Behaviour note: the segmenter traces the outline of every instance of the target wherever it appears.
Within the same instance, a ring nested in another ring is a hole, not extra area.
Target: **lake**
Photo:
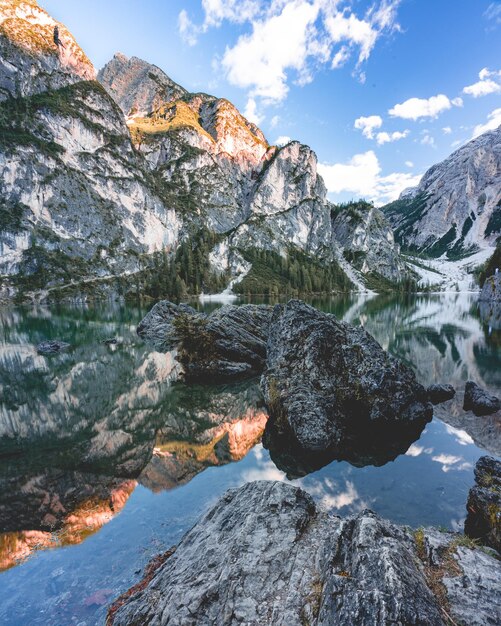
[[[416,441],[388,442],[374,459],[354,454],[350,462],[335,460],[311,473],[271,456],[260,442],[267,416],[256,381],[220,386],[188,386],[176,381],[178,368],[174,353],[155,353],[136,336],[135,327],[148,309],[116,304],[0,309],[0,621],[4,626],[29,624],[86,626],[103,623],[108,603],[138,580],[151,557],[175,544],[198,517],[228,489],[253,480],[289,480],[305,489],[333,514],[348,515],[368,507],[393,521],[415,527],[431,525],[460,530],[466,514],[466,501],[477,459],[484,454],[501,455],[501,430],[494,418],[478,418],[461,410],[464,381],[471,379],[497,395],[501,394],[501,332],[481,323],[474,293],[448,293],[398,296],[349,296],[314,300],[310,303],[353,324],[361,324],[390,352],[412,367],[423,386],[438,382],[451,383],[459,390],[456,399],[435,408],[435,416]],[[71,344],[70,350],[48,357],[38,355],[34,346],[44,339],[61,339]],[[198,307],[209,311],[219,304],[208,302]],[[117,343],[103,343],[115,337]]]

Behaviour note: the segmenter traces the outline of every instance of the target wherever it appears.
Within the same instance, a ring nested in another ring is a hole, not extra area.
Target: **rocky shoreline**
[[[311,626],[402,624],[493,625],[501,622],[501,604],[497,590],[501,581],[500,542],[500,461],[483,456],[476,465],[476,483],[469,494],[465,535],[430,528],[413,530],[393,524],[368,509],[347,519],[329,515],[304,490],[283,482],[257,481],[228,492],[168,553],[159,557],[147,572],[145,579],[119,598],[109,609],[107,624],[203,625],[224,624]],[[270,415],[262,439],[276,465],[293,477],[303,476],[336,458],[347,460],[354,465],[383,464],[407,450],[433,416],[433,405],[450,401],[456,393],[451,385],[433,385],[427,389],[418,384],[410,368],[385,352],[364,328],[353,327],[296,299],[274,307],[226,306],[207,316],[165,302],[157,304],[141,323],[137,333],[155,345],[176,346],[187,380],[194,374],[209,383],[232,374],[244,377],[261,373],[261,389]],[[499,412],[499,400],[468,380],[464,396],[464,410],[481,417]]]
[[[318,626],[372,626],[382,624],[420,625],[467,624],[474,626],[496,625],[501,618],[501,601],[498,592],[501,576],[501,563],[497,553],[483,549],[463,535],[431,529],[411,530],[388,522],[369,510],[345,519],[326,514],[304,490],[282,482],[258,481],[230,491],[184,536],[178,546],[156,560],[154,572],[148,567],[145,579],[118,599],[109,609],[107,626],[128,626],[132,624],[179,625],[245,625]]]

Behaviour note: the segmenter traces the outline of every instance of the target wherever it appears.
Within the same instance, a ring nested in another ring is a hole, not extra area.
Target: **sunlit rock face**
[[[235,266],[235,253],[240,248],[259,248],[285,254],[290,244],[327,262],[340,258],[341,246],[331,228],[331,204],[327,201],[325,184],[317,172],[317,157],[309,147],[294,141],[283,147],[269,146],[262,132],[242,116],[229,101],[204,94],[191,94],[183,90],[157,68],[137,59],[116,55],[99,73],[100,81],[128,115],[128,123],[134,143],[160,180],[171,204],[188,219],[227,236],[214,250],[211,261],[215,268],[228,267],[237,275],[242,271]],[[406,274],[404,266],[398,259],[398,250],[388,235],[388,225],[381,215],[379,221],[384,223],[383,229],[371,228],[370,242],[384,252],[384,259],[375,255],[366,260],[372,271],[380,271],[384,265],[388,278],[401,280]]]
[[[256,443],[260,442],[268,417],[262,405],[262,397],[256,382],[216,387],[196,386],[186,387],[182,385],[174,386],[171,394],[172,409],[164,413],[164,423],[158,431],[152,459],[140,476],[140,482],[154,491],[169,489],[187,482],[207,467],[221,465],[242,459]]]
[[[135,480],[127,480],[77,472],[63,473],[57,470],[13,482],[0,477],[2,490],[9,489],[9,495],[0,497],[0,571],[18,565],[36,551],[78,544],[97,531],[121,511],[137,484]]]
[[[139,268],[138,254],[147,254],[177,243],[182,220],[168,208],[151,188],[143,159],[134,151],[122,112],[95,78],[95,70],[64,26],[59,25],[59,36],[64,45],[58,47],[53,41],[53,30],[57,23],[33,2],[5,0],[0,3],[0,53],[5,62],[0,65],[0,95],[3,125],[0,135],[0,275],[25,277],[17,288],[27,292],[79,280],[132,273]],[[4,295],[12,297],[13,293],[4,289]]]
[[[29,96],[50,89],[57,89],[82,80],[92,80],[96,78],[96,73],[91,63],[65,26],[55,20],[33,0],[1,0],[0,5],[0,56],[3,60],[0,64],[0,101],[10,97]],[[58,47],[54,41],[54,29],[57,25],[59,29],[59,37],[64,46]]]
[[[425,174],[416,189],[406,192],[406,196],[384,208],[385,212],[396,232],[397,241],[407,248],[415,249],[438,257],[445,253],[457,255],[477,245],[484,247],[494,244],[501,231],[501,127],[483,134],[460,148],[442,162],[430,168]]]

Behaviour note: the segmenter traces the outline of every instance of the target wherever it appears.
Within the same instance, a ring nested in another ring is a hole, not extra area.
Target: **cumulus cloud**
[[[452,128],[449,126],[445,126],[447,127],[443,127],[442,130],[444,134],[451,134],[452,132]]]
[[[323,178],[329,192],[336,194],[347,192],[359,197],[364,197],[378,204],[383,204],[396,199],[405,188],[416,186],[421,177],[406,173],[393,173],[386,176],[381,175],[381,167],[374,151],[370,150],[366,152],[355,155],[346,163],[340,163],[332,164],[320,163],[318,167],[319,172]]]
[[[499,81],[501,78],[501,71],[491,71],[487,68],[483,68],[479,73],[479,81],[463,88],[463,93],[470,95],[476,98],[488,95],[493,93],[497,93],[501,91],[501,85]]]
[[[381,145],[392,142],[400,140],[407,137],[410,132],[408,129],[403,131],[395,131],[391,133],[385,132],[381,132],[377,134],[376,139],[378,144]]]
[[[388,111],[390,116],[405,119],[409,119],[415,121],[421,118],[429,117],[430,118],[435,118],[443,112],[452,108],[452,106],[462,106],[463,102],[461,98],[455,98],[451,100],[444,94],[439,94],[426,99],[414,97],[409,99],[402,103],[396,105]]]
[[[378,115],[373,115],[365,117],[363,116],[356,119],[354,123],[354,127],[359,130],[362,130],[363,135],[369,139],[374,139],[374,130],[379,128],[382,126],[383,122],[382,118]]]
[[[279,136],[275,141],[275,145],[279,146],[283,146],[287,144],[291,141],[291,137],[287,136]]]
[[[475,126],[472,136],[472,138],[475,138],[487,131],[497,129],[501,124],[501,108],[497,108],[488,114],[487,122],[486,123]]]
[[[414,163],[411,161],[405,161],[405,165],[410,168],[413,168],[414,167]]]
[[[249,98],[248,100],[243,114],[247,119],[249,121],[257,125],[259,125],[263,121],[264,117],[258,113],[257,108],[257,104],[254,98]]]
[[[318,16],[319,7],[308,2],[287,4],[278,15],[274,15],[265,20],[253,23],[253,34],[241,36],[234,48],[227,48],[222,60],[229,82],[237,86],[251,90],[251,95],[278,101],[284,99],[288,91],[287,70],[295,70],[300,73],[304,72],[312,36],[312,27]]]
[[[225,21],[247,23],[251,26],[251,32],[241,35],[233,46],[228,46],[223,56],[222,66],[230,83],[249,91],[250,97],[260,97],[267,100],[279,101],[285,99],[291,82],[301,85],[311,82],[317,69],[323,65],[329,64],[332,69],[340,68],[348,62],[354,52],[357,56],[356,71],[360,80],[364,76],[360,67],[369,57],[378,39],[385,34],[399,30],[396,13],[401,0],[377,0],[371,8],[362,14],[356,14],[353,7],[340,8],[337,0],[224,0],[201,0],[205,18],[202,24],[194,25],[185,9],[179,14],[179,29],[181,36],[192,45],[198,36],[210,28],[219,26]]]

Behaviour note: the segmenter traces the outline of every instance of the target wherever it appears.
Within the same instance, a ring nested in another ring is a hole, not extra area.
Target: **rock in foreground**
[[[354,519],[342,521],[317,510],[313,499],[299,488],[276,482],[255,482],[227,493],[211,511],[187,534],[144,591],[132,596],[115,614],[112,624],[226,625],[241,624],[253,625],[300,626],[305,624],[370,625],[390,623],[411,624],[442,624],[438,608],[415,562],[412,540],[399,529],[366,512]]]
[[[155,304],[139,324],[136,331],[139,337],[151,345],[158,351],[166,351],[170,350],[176,346],[180,339],[174,321],[182,315],[191,315],[195,316],[200,315],[193,308],[185,304],[177,305],[166,300],[164,300]]]
[[[308,450],[324,451],[338,447],[350,432],[359,439],[382,435],[386,431],[394,437],[398,430],[419,429],[432,418],[432,406],[428,401],[425,389],[417,383],[414,373],[400,361],[387,354],[375,340],[362,327],[354,327],[337,320],[335,316],[320,312],[298,300],[292,300],[286,305],[277,305],[274,310],[268,341],[267,369],[261,380],[261,384],[270,415],[269,427],[279,424],[283,430],[289,429],[301,446]]]
[[[417,557],[414,536],[367,510],[352,518],[343,520],[319,510],[310,496],[300,489],[284,483],[263,481],[247,484],[239,489],[230,491],[186,534],[176,549],[165,554],[156,573],[149,569],[144,580],[116,601],[108,613],[108,625],[231,626],[318,626],[441,625],[445,623],[443,612],[427,583],[426,572]],[[470,569],[449,586],[450,578],[443,580],[447,590],[448,611],[459,622],[467,600],[478,598],[473,615],[467,615],[469,625],[495,624],[499,613],[499,603],[495,595],[496,584],[501,578],[501,566],[495,558],[482,554],[483,567],[477,567],[474,557],[470,555],[463,561]],[[441,552],[434,555],[436,572],[441,573]],[[452,550],[447,550],[448,557],[452,559]],[[451,576],[459,576],[460,569]]]
[[[475,467],[475,486],[470,489],[467,507],[468,513],[465,523],[465,533],[472,538],[478,539],[486,545],[490,545],[501,553],[501,462],[491,457],[485,456],[480,458]]]
[[[465,411],[471,410],[477,416],[491,415],[501,409],[501,400],[495,396],[487,392],[475,383],[472,381],[468,381],[465,386],[464,402],[463,407]]]

